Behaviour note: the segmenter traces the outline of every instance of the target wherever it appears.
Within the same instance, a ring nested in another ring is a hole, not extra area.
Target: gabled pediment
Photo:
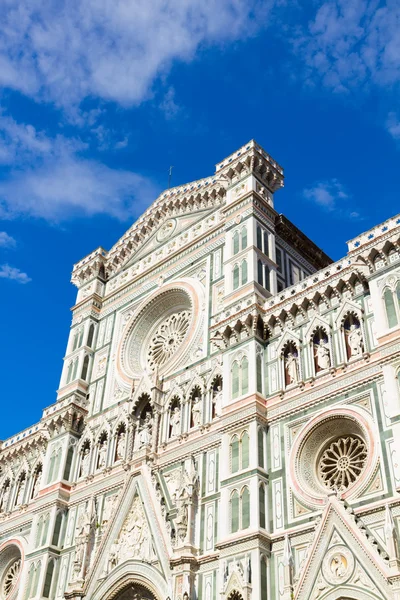
[[[357,525],[353,517],[335,496],[330,496],[313,541],[308,553],[308,557],[302,567],[294,593],[294,600],[324,600],[328,598],[374,598],[384,600],[391,598],[391,586],[387,580],[391,574],[388,566],[378,552]],[[352,595],[352,590],[358,590],[364,593],[367,588],[373,595]],[[344,592],[336,596],[331,594],[339,588]]]

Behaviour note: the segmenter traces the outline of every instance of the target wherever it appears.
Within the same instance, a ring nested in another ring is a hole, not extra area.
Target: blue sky
[[[40,419],[42,408],[55,402],[75,294],[69,279],[73,264],[100,244],[109,249],[168,183],[168,166],[173,165],[173,186],[213,174],[215,164],[253,137],[285,168],[286,185],[275,197],[277,207],[336,260],[346,253],[346,240],[399,212],[400,104],[400,1],[340,0],[304,3],[281,0],[152,0],[3,0],[0,9],[0,282],[2,326],[0,353],[1,403],[0,440],[10,436]]]

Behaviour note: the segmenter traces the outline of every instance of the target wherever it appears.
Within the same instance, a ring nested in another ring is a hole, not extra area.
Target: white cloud
[[[321,3],[314,17],[303,30],[297,33],[293,41],[296,53],[304,60],[309,70],[309,77],[319,75],[326,86],[337,92],[341,92],[366,85],[391,86],[400,83],[400,3],[396,0],[388,0],[384,3],[380,3],[376,0],[334,0]]]
[[[52,138],[28,125],[21,124],[9,117],[0,114],[0,155],[4,164],[9,167],[9,174],[0,181],[0,215],[4,218],[13,218],[23,214],[44,218],[51,221],[58,221],[76,215],[108,214],[121,219],[142,211],[157,195],[159,190],[147,179],[131,171],[112,169],[98,161],[86,158],[82,153],[87,147],[78,139],[71,139],[60,136]]]
[[[214,0],[153,0],[137,0],[130,2],[123,0],[4,0],[0,5],[0,85],[18,90],[33,97],[54,101],[57,105],[66,107],[77,106],[84,98],[92,97],[115,101],[124,106],[131,106],[139,103],[151,93],[152,84],[157,77],[166,73],[174,60],[188,61],[192,59],[198,50],[205,45],[226,43],[252,35],[262,23],[266,23],[267,11],[274,0]]]
[[[0,231],[0,248],[15,248],[16,244],[16,240],[11,236],[4,231]]]
[[[386,124],[387,129],[391,136],[396,140],[400,140],[400,121],[397,116],[394,112],[390,112],[392,113],[389,113],[388,118]]]
[[[31,281],[31,279],[28,275],[17,268],[11,266],[7,264],[2,264],[4,265],[0,265],[0,278],[8,279],[13,280],[21,284],[25,284]]]
[[[317,182],[312,186],[303,190],[303,197],[314,203],[323,209],[340,217],[359,218],[359,213],[353,210],[349,211],[348,206],[352,201],[351,197],[347,192],[342,184],[336,179],[332,179],[330,180]]]

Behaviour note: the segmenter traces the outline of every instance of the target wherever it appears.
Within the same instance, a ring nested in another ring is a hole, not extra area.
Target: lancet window
[[[240,530],[248,528],[250,525],[250,495],[249,488],[245,486],[240,490],[235,489],[231,492],[230,503],[230,528],[232,534]]]
[[[231,370],[232,390],[232,398],[235,399],[243,395],[248,393],[249,386],[248,377],[249,366],[247,357],[245,356],[240,360],[235,360],[232,364]]]
[[[234,473],[240,470],[248,469],[249,465],[249,435],[246,429],[240,436],[236,435],[232,436],[230,443],[230,456],[231,472]]]
[[[398,281],[395,288],[389,287],[385,287],[383,295],[386,312],[387,322],[389,328],[392,328],[396,326],[400,323],[400,281]]]

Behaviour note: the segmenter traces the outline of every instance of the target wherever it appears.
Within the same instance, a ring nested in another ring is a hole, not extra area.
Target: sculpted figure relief
[[[288,376],[289,382],[290,384],[299,382],[299,364],[298,357],[293,352],[289,351],[285,359],[285,364]]]
[[[107,443],[107,439],[104,439],[100,444],[98,452],[98,466],[97,464],[98,469],[102,469],[106,466],[107,454],[108,445]]]
[[[175,406],[170,416],[170,421],[171,431],[170,436],[171,438],[176,437],[180,435],[181,421],[181,415],[179,406]]]
[[[331,364],[330,353],[328,345],[325,340],[321,339],[318,345],[316,345],[315,350],[316,358],[318,366],[322,370],[330,368]]]
[[[10,484],[6,482],[3,487],[0,498],[0,512],[5,512],[7,511],[10,492]]]
[[[42,470],[41,469],[36,472],[36,474],[35,479],[33,484],[32,493],[32,498],[36,498],[39,492],[41,483],[42,474]]]
[[[116,460],[122,460],[125,458],[126,444],[126,435],[125,431],[121,431],[118,435],[117,437],[116,448]]]
[[[195,396],[192,401],[192,419],[193,427],[197,427],[199,426],[201,422],[202,412],[201,400],[199,396]]]
[[[153,420],[150,412],[147,412],[142,426],[138,434],[138,444],[139,448],[150,445],[151,443],[152,434]]]
[[[22,504],[24,498],[24,494],[26,485],[26,479],[22,477],[19,483],[17,494],[15,502],[15,506]]]
[[[212,401],[213,409],[213,417],[218,417],[221,415],[222,411],[222,388],[219,384],[216,391],[214,389]]]
[[[351,352],[351,356],[356,356],[362,354],[363,348],[362,337],[360,327],[358,327],[353,323],[350,328],[348,335],[348,342]]]
[[[88,502],[85,507],[81,512],[79,516],[75,530],[75,552],[73,564],[72,581],[77,581],[83,579],[85,574],[85,567],[87,562],[89,550],[89,545],[91,541],[91,537],[96,524],[96,512],[94,502],[90,507]]]
[[[149,562],[155,557],[151,536],[142,504],[139,496],[135,496],[131,509],[123,525],[117,540],[111,545],[106,565],[107,574],[113,567],[132,557]]]
[[[83,451],[81,459],[80,477],[86,477],[89,475],[90,457],[90,450],[87,446]]]

